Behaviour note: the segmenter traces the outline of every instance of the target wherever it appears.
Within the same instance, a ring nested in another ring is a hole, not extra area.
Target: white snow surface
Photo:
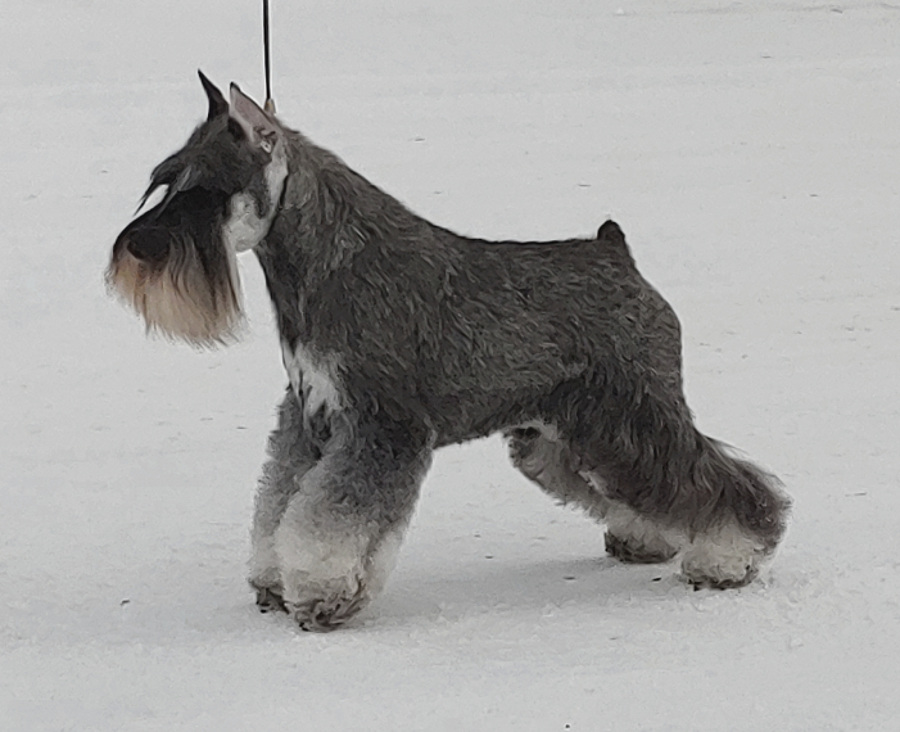
[[[501,0],[272,3],[274,94],[280,116],[431,220],[464,233],[501,238],[555,238],[591,234],[608,215],[622,224],[641,270],[673,304],[683,323],[687,396],[702,430],[732,443],[781,476],[796,505],[788,536],[769,572],[742,591],[692,591],[677,579],[677,565],[627,567],[604,556],[602,526],[554,504],[510,467],[499,438],[439,452],[388,589],[350,627],[324,636],[301,633],[285,616],[259,615],[244,580],[255,482],[286,378],[263,280],[252,254],[240,258],[249,321],[240,343],[208,353],[145,336],[140,322],[105,293],[102,274],[115,235],[129,220],[153,166],[181,145],[207,108],[195,70],[263,98],[259,2],[4,0],[0,14],[0,205],[4,250],[0,271],[0,730],[893,730],[900,726],[900,5],[893,1]]]

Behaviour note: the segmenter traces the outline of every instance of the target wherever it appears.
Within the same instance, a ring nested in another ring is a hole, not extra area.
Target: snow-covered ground
[[[769,574],[740,592],[693,592],[676,579],[676,565],[629,568],[604,557],[601,526],[551,503],[509,466],[499,439],[446,450],[437,458],[394,575],[384,595],[349,628],[324,636],[303,634],[284,617],[258,615],[244,581],[254,484],[285,377],[261,275],[251,255],[242,260],[250,323],[242,343],[210,354],[144,337],[140,323],[106,295],[101,276],[114,236],[128,221],[153,165],[181,144],[206,107],[194,69],[262,96],[259,2],[136,3],[3,0],[0,16],[0,213],[4,249],[0,275],[0,730],[889,730],[900,726],[900,5],[894,2],[509,0],[273,3],[275,98],[282,116],[428,218],[462,232],[497,237],[549,238],[590,233],[610,214],[624,227],[640,267],[674,305],[683,322],[687,394],[703,430],[736,444],[782,477],[795,500],[793,526]]]

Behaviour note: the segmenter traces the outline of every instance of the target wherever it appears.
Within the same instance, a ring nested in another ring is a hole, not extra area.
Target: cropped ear
[[[232,83],[230,87],[231,113],[232,118],[236,120],[246,132],[249,140],[267,152],[271,152],[275,146],[281,131],[280,125],[248,96],[244,94],[236,84]]]
[[[209,104],[207,120],[211,120],[215,117],[228,112],[228,104],[219,89],[198,69],[198,74],[204,89],[207,95]]]

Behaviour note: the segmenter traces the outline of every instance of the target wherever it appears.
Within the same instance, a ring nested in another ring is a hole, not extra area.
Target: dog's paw
[[[767,551],[762,543],[733,526],[726,526],[695,538],[686,550],[682,562],[682,577],[696,588],[730,589],[745,586],[757,577],[761,567],[771,556],[771,551]]]
[[[752,582],[758,575],[760,571],[756,568],[748,565],[739,576],[724,577],[720,577],[700,575],[690,575],[683,571],[681,576],[685,582],[692,586],[694,590],[709,589],[721,590],[732,589],[743,587]]]
[[[361,608],[365,605],[366,599],[360,591],[353,596],[337,596],[325,599],[317,599],[299,603],[287,603],[287,609],[302,630],[310,632],[329,632],[340,627],[358,613]]]
[[[270,587],[255,587],[256,593],[256,605],[261,613],[278,612],[287,612],[288,609],[284,601],[280,588]]]
[[[661,540],[644,544],[639,542],[633,537],[622,538],[607,530],[605,537],[605,549],[609,555],[625,563],[640,564],[663,563],[668,562],[677,554],[677,550]]]

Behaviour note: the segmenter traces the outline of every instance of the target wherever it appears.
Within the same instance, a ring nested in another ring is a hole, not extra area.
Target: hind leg
[[[669,561],[678,551],[675,535],[650,519],[639,515],[620,502],[611,501],[605,494],[604,483],[598,474],[578,470],[578,462],[567,443],[546,426],[541,425],[536,427],[520,427],[507,432],[512,462],[523,474],[565,505],[577,505],[597,520],[606,522],[605,546],[608,553],[621,561],[629,563],[652,563]]]
[[[705,507],[707,516],[692,534],[682,560],[682,573],[685,579],[696,587],[724,589],[743,586],[755,578],[763,565],[770,560],[785,531],[791,501],[781,489],[779,481],[753,464],[734,457],[719,443],[698,433],[699,443],[703,456],[699,462],[704,467],[696,472],[694,487],[702,495],[709,497]]]
[[[673,549],[684,545],[683,576],[694,585],[721,588],[738,587],[750,582],[773,553],[784,532],[789,503],[775,479],[748,462],[737,459],[716,442],[697,431],[680,394],[655,392],[649,387],[636,388],[623,380],[606,392],[616,398],[597,399],[603,413],[592,415],[579,449],[604,482],[606,495],[613,503],[626,509],[612,528],[614,537],[625,539],[626,546],[634,540],[652,555],[659,537]],[[646,525],[655,527],[649,542],[644,537]]]
[[[505,435],[509,441],[510,457],[514,466],[544,491],[564,505],[574,505],[581,508],[598,521],[604,520],[610,503],[602,493],[577,470],[577,460],[564,440],[559,439],[552,427],[544,425],[518,427],[507,431]]]

